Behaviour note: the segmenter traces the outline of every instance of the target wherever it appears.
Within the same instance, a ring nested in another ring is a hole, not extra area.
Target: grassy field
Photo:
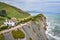
[[[24,18],[28,16],[30,16],[30,14],[24,11],[22,11],[22,10],[12,6],[7,4],[3,3],[0,2],[0,11],[3,10],[5,10],[8,17],[13,17],[20,18]]]
[[[0,24],[4,22],[5,19],[4,18],[6,18],[11,17],[9,18],[15,17],[16,19],[21,18],[22,19],[27,17],[31,15],[30,14],[22,10],[12,6],[5,3],[0,2],[0,20]],[[3,16],[3,13],[5,16],[3,17],[2,15],[1,17],[1,12]],[[2,16],[3,18],[1,20],[1,18]],[[4,10],[4,11],[3,12],[3,10]],[[4,12],[5,12],[6,13],[4,13]]]
[[[15,31],[17,30],[13,30],[12,33],[13,37],[16,39],[21,38],[22,40],[25,36],[25,35],[21,30]]]

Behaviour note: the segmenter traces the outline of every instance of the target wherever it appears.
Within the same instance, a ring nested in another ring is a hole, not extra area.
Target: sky
[[[25,11],[36,11],[45,12],[49,12],[60,13],[60,0],[0,0],[0,2],[4,2],[11,5],[16,6],[16,7],[21,9]]]

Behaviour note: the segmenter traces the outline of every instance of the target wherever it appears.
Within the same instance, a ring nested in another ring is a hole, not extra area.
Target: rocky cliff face
[[[46,18],[44,17],[43,16],[41,21],[38,17],[36,21],[30,21],[26,23],[18,25],[20,26],[16,28],[8,31],[6,32],[3,33],[2,31],[1,34],[2,32],[4,37],[4,40],[47,40],[47,38],[45,34],[46,26]],[[18,29],[22,31],[25,35],[25,37],[23,38],[14,38],[12,32],[12,30],[16,30],[17,32]]]

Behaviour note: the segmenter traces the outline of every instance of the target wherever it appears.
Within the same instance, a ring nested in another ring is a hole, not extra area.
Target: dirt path
[[[0,34],[8,32],[21,27],[27,24],[26,22],[25,24],[21,24],[15,27],[10,28],[12,29],[8,29],[1,31],[0,30]]]

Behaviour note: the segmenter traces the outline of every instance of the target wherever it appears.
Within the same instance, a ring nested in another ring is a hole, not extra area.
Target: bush
[[[0,34],[0,40],[4,40],[4,38],[3,34]]]
[[[29,39],[32,40],[32,38]]]
[[[6,11],[7,10],[3,10],[1,11],[0,12],[0,16],[5,17],[7,16]]]
[[[25,36],[25,35],[21,30],[15,31],[17,30],[13,30],[12,33],[14,38],[16,39],[21,38],[22,40]]]
[[[0,28],[0,31],[4,30],[8,28],[8,26],[4,26]]]

